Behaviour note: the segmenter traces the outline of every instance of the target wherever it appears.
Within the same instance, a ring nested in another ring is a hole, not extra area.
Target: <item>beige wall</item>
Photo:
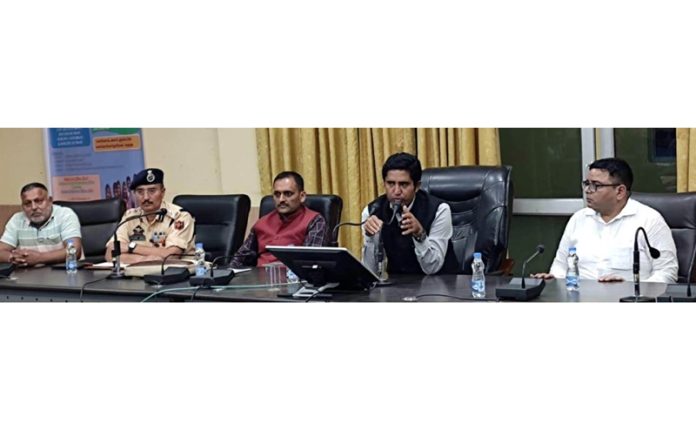
[[[19,205],[19,191],[23,185],[35,181],[47,182],[43,144],[43,129],[10,129],[0,128],[0,204]]]
[[[254,129],[206,129],[202,128],[180,129],[146,128],[143,132],[145,159],[146,166],[162,168],[165,172],[165,182],[167,189],[167,197],[171,200],[175,195],[187,193],[196,194],[245,193],[251,197],[252,205],[257,205],[261,197]],[[0,129],[0,205],[18,205],[19,190],[24,184],[34,181],[47,182],[43,144],[43,129]]]

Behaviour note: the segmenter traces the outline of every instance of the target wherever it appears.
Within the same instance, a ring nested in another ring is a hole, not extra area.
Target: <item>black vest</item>
[[[412,236],[403,236],[398,220],[394,217],[393,222],[388,224],[394,215],[385,194],[368,204],[368,211],[372,212],[375,205],[379,205],[374,215],[384,222],[381,233],[387,260],[387,272],[391,274],[401,273],[416,274],[424,274],[417,259]],[[439,207],[443,201],[421,190],[418,190],[411,211],[421,224],[428,235]],[[456,260],[450,240],[443,268],[437,273],[450,272],[456,267]]]

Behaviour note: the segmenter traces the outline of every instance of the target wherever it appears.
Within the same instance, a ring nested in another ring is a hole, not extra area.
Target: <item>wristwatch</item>
[[[134,253],[134,251],[137,245],[137,243],[133,241],[131,241],[128,245],[128,253],[130,254]]]
[[[422,242],[426,239],[427,235],[425,231],[426,230],[422,230],[420,235],[416,236],[414,236],[414,239],[418,242]]]

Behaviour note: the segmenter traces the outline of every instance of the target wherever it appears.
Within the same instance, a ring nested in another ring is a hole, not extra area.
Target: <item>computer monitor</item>
[[[351,254],[346,248],[334,247],[275,246],[269,246],[265,248],[295,273],[301,279],[305,280],[317,288],[321,287],[327,284],[336,284],[334,288],[340,290],[368,290],[380,281],[378,277]]]

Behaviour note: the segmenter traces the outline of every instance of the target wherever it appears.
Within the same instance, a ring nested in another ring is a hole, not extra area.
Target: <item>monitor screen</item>
[[[356,290],[370,289],[380,279],[352,255],[346,248],[334,247],[275,246],[267,246],[266,249],[270,252],[302,279],[318,287],[331,283],[337,283],[339,289]]]

